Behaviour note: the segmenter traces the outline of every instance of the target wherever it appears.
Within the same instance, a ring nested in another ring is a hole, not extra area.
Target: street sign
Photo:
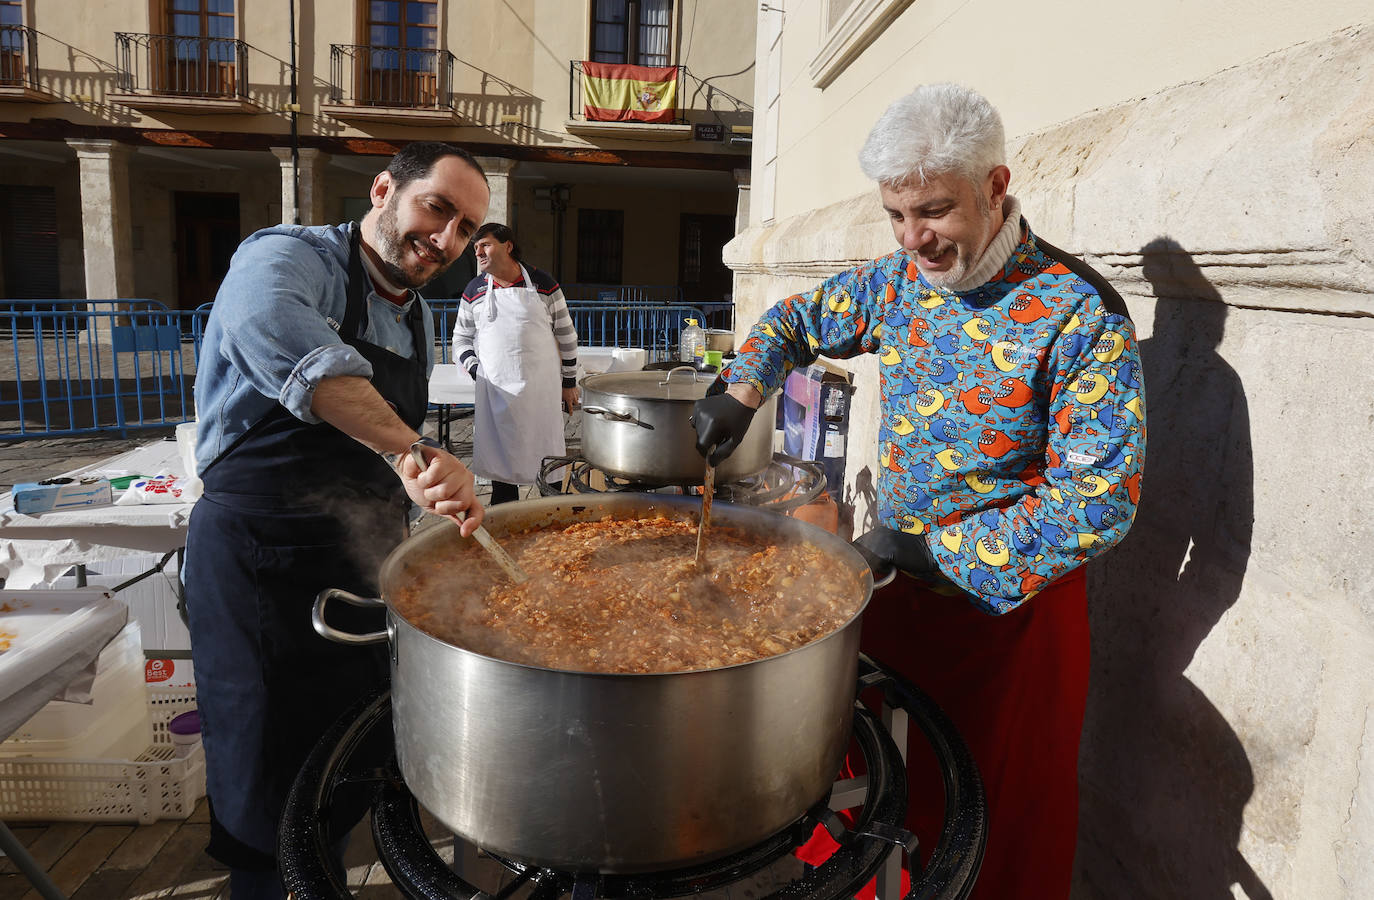
[[[698,123],[694,125],[694,139],[700,141],[713,141],[718,142],[723,140],[724,134],[724,125],[717,123]]]

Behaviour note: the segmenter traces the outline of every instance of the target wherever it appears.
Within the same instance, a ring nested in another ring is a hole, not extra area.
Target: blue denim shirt
[[[307,424],[322,421],[310,412],[314,389],[322,379],[337,376],[372,377],[372,365],[338,336],[347,304],[348,253],[352,222],[344,225],[313,227],[283,225],[260,230],[244,240],[235,253],[212,308],[202,342],[194,391],[197,413],[197,469],[202,471],[278,403]],[[408,359],[415,357],[414,343],[407,317],[411,303],[422,303],[427,371],[433,371],[434,324],[427,305],[414,290],[404,307],[391,303],[368,287],[368,324],[361,338]]]

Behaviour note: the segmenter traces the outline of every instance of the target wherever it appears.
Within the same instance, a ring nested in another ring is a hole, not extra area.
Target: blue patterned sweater
[[[879,354],[882,421],[879,434],[878,518],[888,527],[925,536],[943,575],[984,610],[997,615],[1014,609],[1044,587],[1120,541],[1132,523],[1139,496],[1145,441],[1144,388],[1134,326],[1119,295],[1085,263],[1037,238],[1021,219],[1021,240],[996,278],[961,293],[929,285],[903,250],[831,277],[813,291],[777,302],[755,325],[720,381],[749,383],[766,395],[779,388],[790,370],[824,356],[842,359],[865,353]]]

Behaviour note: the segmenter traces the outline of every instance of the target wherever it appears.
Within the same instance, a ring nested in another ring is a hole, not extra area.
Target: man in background
[[[577,335],[558,281],[541,269],[525,265],[511,229],[498,222],[481,225],[472,238],[480,274],[467,285],[457,312],[452,347],[453,357],[476,382],[472,471],[492,481],[491,505],[518,499],[519,485],[535,483],[545,458],[566,456],[562,413],[577,408]]]

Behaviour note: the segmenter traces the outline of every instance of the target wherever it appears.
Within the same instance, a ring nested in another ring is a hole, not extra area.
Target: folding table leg
[[[32,886],[44,900],[68,900],[65,894],[61,892],[4,823],[0,820],[0,849],[13,860],[16,866],[27,878]]]

